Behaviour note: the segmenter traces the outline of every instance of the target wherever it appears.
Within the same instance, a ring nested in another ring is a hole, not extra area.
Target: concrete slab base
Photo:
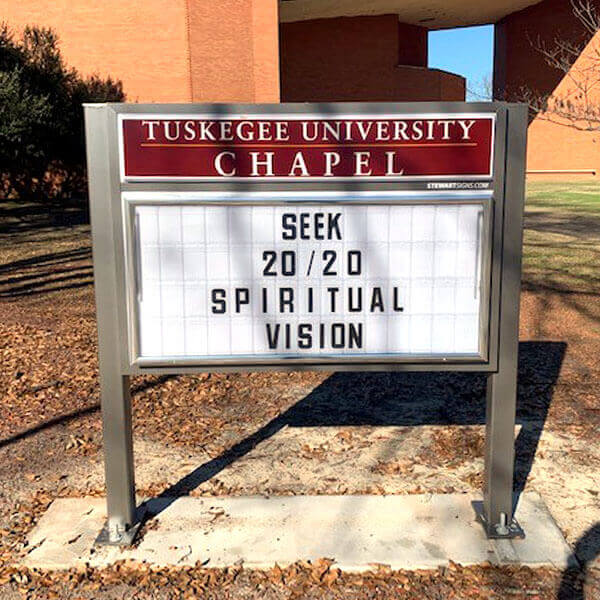
[[[148,510],[157,523],[147,530],[135,548],[94,547],[94,542],[105,520],[105,501],[100,498],[72,498],[55,500],[29,537],[30,551],[21,564],[37,568],[64,569],[86,565],[102,567],[119,560],[143,561],[158,566],[199,564],[208,567],[223,567],[242,564],[247,568],[269,568],[277,564],[282,567],[299,560],[334,559],[336,567],[349,571],[369,570],[382,563],[396,569],[436,568],[452,561],[462,564],[476,564],[488,561],[499,564],[522,564],[532,566],[553,566],[560,569],[575,563],[571,551],[539,495],[530,493],[521,497],[516,517],[527,534],[524,540],[487,540],[472,505],[476,498],[461,494],[435,495],[244,497],[155,499],[148,502]]]

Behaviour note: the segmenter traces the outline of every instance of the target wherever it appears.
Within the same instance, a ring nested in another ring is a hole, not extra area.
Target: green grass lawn
[[[600,218],[600,181],[576,182],[546,182],[535,181],[527,183],[527,210],[531,211],[544,210],[556,210],[567,213],[575,213],[594,214]]]
[[[523,281],[525,289],[541,289],[571,292],[600,292],[600,182],[535,182],[528,183],[525,210]]]

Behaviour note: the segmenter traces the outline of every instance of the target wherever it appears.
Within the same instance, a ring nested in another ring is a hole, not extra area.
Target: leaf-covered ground
[[[383,566],[368,575],[342,575],[326,560],[263,573],[244,570],[177,569],[157,570],[126,564],[102,571],[37,573],[10,566],[27,551],[25,536],[54,497],[104,493],[89,227],[81,212],[51,213],[37,206],[0,205],[0,599],[8,598],[343,598],[600,598],[600,581],[592,563],[600,553],[600,299],[600,191],[597,186],[536,184],[529,189],[526,225],[519,375],[517,487],[539,491],[583,565],[568,573],[547,569],[448,566],[437,571],[391,573]],[[484,410],[484,378],[476,374],[351,374],[306,372],[135,378],[132,383],[138,490],[141,496],[161,494],[299,494],[459,492],[473,493],[481,487]]]

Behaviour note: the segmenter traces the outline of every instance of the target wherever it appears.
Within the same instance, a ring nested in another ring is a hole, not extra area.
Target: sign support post
[[[525,106],[517,106],[507,113],[506,133],[507,141],[504,186],[504,205],[502,219],[502,246],[500,271],[501,275],[499,294],[500,298],[498,350],[498,370],[487,375],[485,460],[483,520],[489,538],[509,538],[522,536],[523,532],[514,520],[514,491],[515,431],[518,355],[519,310],[520,296],[524,192],[523,182],[526,153],[527,111]]]
[[[90,212],[93,234],[94,275],[98,332],[98,350],[107,500],[107,522],[98,539],[99,543],[123,545],[132,543],[140,521],[136,512],[131,413],[130,377],[122,374],[118,320],[114,318],[118,313],[117,279],[118,263],[115,253],[116,243],[114,238],[115,226],[114,203],[110,202],[111,194],[110,151],[106,108],[98,106],[86,112],[86,132],[88,155],[88,174],[90,182]]]

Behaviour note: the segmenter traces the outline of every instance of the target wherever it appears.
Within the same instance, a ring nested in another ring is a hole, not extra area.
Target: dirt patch
[[[442,463],[449,468],[455,467],[468,460],[473,460],[483,456],[485,441],[482,429],[466,426],[461,428],[437,429],[432,435],[432,440],[424,452],[419,455],[417,460],[422,464],[426,464],[433,467]]]
[[[555,571],[544,569],[476,567],[463,567],[451,563],[448,567],[432,571],[392,571],[384,565],[374,565],[373,572],[362,574],[344,574],[335,568],[327,558],[313,562],[301,562],[284,569],[276,567],[268,571],[246,571],[241,566],[222,570],[196,568],[152,569],[142,564],[120,564],[111,569],[40,573],[11,569],[0,575],[0,591],[23,598],[34,591],[38,600],[60,599],[65,600],[105,598],[130,598],[160,600],[198,598],[217,599],[232,597],[244,599],[354,598],[363,600],[379,598],[468,598],[480,599],[533,598],[540,600],[554,600],[560,588],[563,598],[592,597],[600,590],[598,578],[592,574],[585,579],[573,574],[561,579]]]

